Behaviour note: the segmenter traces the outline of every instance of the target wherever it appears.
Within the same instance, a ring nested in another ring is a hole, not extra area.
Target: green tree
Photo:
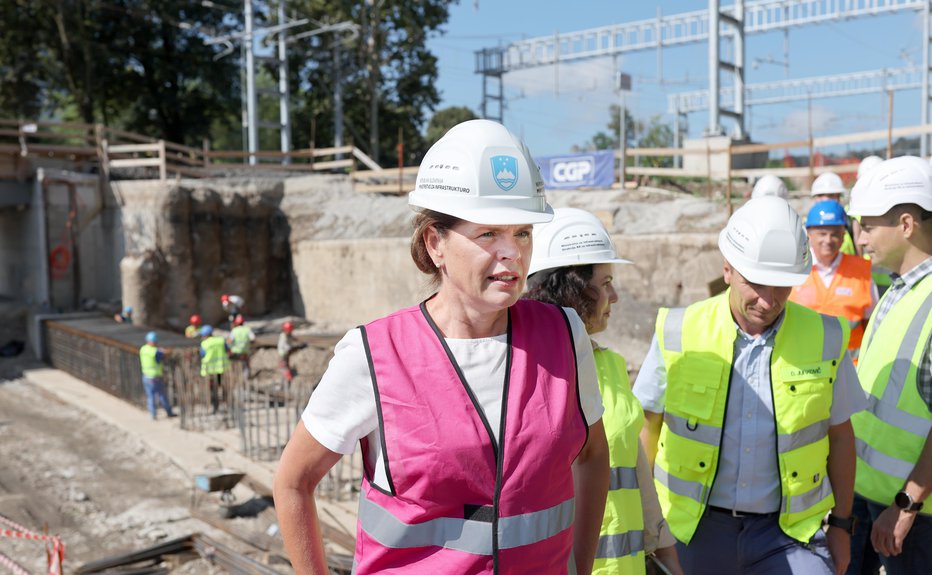
[[[388,166],[397,164],[396,147],[400,131],[405,145],[404,164],[415,164],[427,149],[423,135],[427,114],[439,103],[440,97],[435,86],[438,73],[436,57],[427,49],[427,40],[441,31],[449,16],[450,0],[302,0],[290,4],[296,12],[322,24],[350,21],[358,25],[359,36],[327,34],[294,43],[289,62],[293,85],[301,88],[295,99],[296,146],[309,140],[309,128],[313,121],[315,143],[320,146],[331,146],[335,137],[334,100],[338,81],[342,88],[343,114],[346,138],[382,164]]]
[[[239,26],[223,9],[183,0],[124,0],[117,2],[102,0],[0,0],[0,76],[0,115],[32,116],[103,123],[116,127],[140,131],[177,142],[196,143],[209,133],[211,123],[219,119],[235,121],[239,105],[239,87],[236,56],[217,61],[213,59],[223,48],[204,44],[210,33],[223,34]]]
[[[436,142],[451,128],[459,123],[477,118],[476,114],[468,107],[449,107],[438,111],[432,116],[428,124],[426,135],[425,144],[429,146]]]
[[[644,135],[639,141],[638,146],[642,148],[668,148],[673,146],[674,139],[672,130],[669,124],[661,123],[661,117],[658,115],[651,118],[644,131]],[[649,156],[641,159],[641,164],[653,167],[673,167],[673,158],[668,156]]]
[[[607,126],[607,131],[600,131],[593,135],[592,139],[579,146],[573,146],[574,151],[601,150],[618,149],[618,134],[620,111],[620,105],[616,104],[611,104],[609,110],[610,116],[610,120]],[[642,129],[642,125],[631,116],[629,110],[625,108],[625,127],[626,125],[625,139],[628,147],[633,147],[636,140],[636,134]]]

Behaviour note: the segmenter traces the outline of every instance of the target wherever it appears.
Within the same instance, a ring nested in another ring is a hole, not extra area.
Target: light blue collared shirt
[[[771,357],[775,336],[784,319],[782,313],[773,326],[757,337],[750,336],[735,325],[737,331],[718,469],[708,501],[709,505],[751,513],[771,513],[779,510],[781,496],[776,447],[776,433],[770,375]],[[646,411],[663,414],[666,383],[666,370],[656,334],[632,389]],[[830,425],[838,425],[849,419],[851,415],[866,408],[868,404],[847,351],[838,369],[833,391]]]

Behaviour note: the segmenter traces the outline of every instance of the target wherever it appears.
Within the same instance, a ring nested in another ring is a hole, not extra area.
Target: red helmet
[[[222,294],[220,299],[221,299],[222,302],[227,302],[229,301],[229,297],[228,294]]]
[[[233,324],[234,326],[238,326],[243,325],[244,321],[244,318],[242,314],[237,314],[234,319]]]
[[[293,326],[292,322],[288,321],[287,321],[283,323],[282,328],[285,333],[291,333],[293,330]]]
[[[193,325],[200,325],[202,321],[201,317],[197,314],[192,314],[189,319],[189,323]]]

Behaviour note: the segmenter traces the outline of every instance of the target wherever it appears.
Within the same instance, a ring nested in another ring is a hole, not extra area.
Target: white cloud
[[[809,127],[809,111],[805,108],[797,108],[788,113],[779,131],[780,135],[790,140],[804,139],[808,137]],[[836,124],[839,118],[833,110],[822,106],[813,105],[811,113],[812,131],[814,136],[822,135]]]

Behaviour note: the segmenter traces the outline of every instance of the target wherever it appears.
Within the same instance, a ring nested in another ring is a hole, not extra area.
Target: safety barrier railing
[[[240,173],[269,172],[299,172],[312,173],[340,171],[351,173],[360,165],[371,170],[381,170],[380,166],[359,149],[351,145],[334,147],[299,149],[286,152],[270,151],[213,150],[208,139],[198,148],[108,127],[101,124],[0,119],[0,154],[9,154],[19,158],[36,157],[60,159],[98,164],[105,176],[112,170],[120,170],[132,177],[167,179],[171,177],[199,178]]]
[[[197,346],[168,348],[165,361],[164,378],[169,398],[182,429],[197,431],[237,430],[239,436],[241,453],[257,461],[274,461],[278,459],[298,422],[317,381],[299,373],[289,382],[278,370],[246,377],[243,363],[234,359],[222,375],[202,377]],[[46,321],[45,325],[47,348],[52,365],[142,409],[146,409],[147,400],[142,382],[138,348],[115,337],[108,337],[98,332],[125,329],[114,323],[96,323],[89,325],[73,322]],[[335,501],[352,497],[353,489],[358,486],[362,471],[361,459],[358,453],[339,462],[320,485],[319,495]]]

